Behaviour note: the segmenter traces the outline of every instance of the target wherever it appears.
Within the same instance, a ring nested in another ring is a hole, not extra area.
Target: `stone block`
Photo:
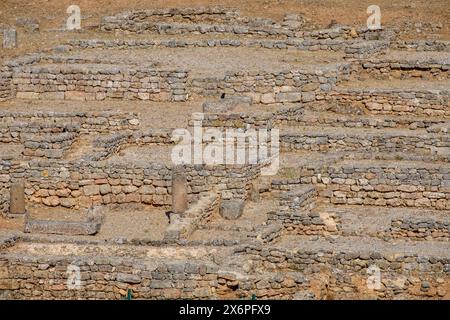
[[[221,204],[220,203],[219,211],[220,215],[225,219],[229,220],[233,220],[237,219],[242,216],[244,208],[245,202],[244,204],[244,200],[236,199],[231,199],[227,200],[223,200]]]
[[[302,101],[302,94],[299,92],[281,92],[276,94],[276,102],[285,103],[291,103],[298,102]]]
[[[187,184],[187,180],[185,172],[182,168],[174,168],[172,175],[172,212],[176,213],[176,214],[185,212],[187,208],[188,204]]]
[[[25,223],[24,232],[29,233],[57,234],[62,235],[94,235],[99,231],[100,227],[100,223],[94,222],[85,222],[63,221],[37,220],[27,220]]]
[[[6,49],[13,49],[17,47],[17,33],[16,29],[12,28],[8,28],[3,30],[3,48]]]
[[[11,185],[10,194],[10,206],[9,210],[10,214],[24,214],[26,210],[25,209],[25,186],[23,181],[19,182],[16,182]]]

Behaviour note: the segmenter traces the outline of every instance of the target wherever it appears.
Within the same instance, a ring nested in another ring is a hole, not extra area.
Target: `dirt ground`
[[[162,69],[171,69],[189,70],[191,77],[223,77],[228,72],[238,72],[244,70],[258,72],[264,66],[264,72],[283,70],[308,69],[313,68],[317,65],[342,61],[342,54],[328,51],[313,52],[305,51],[275,51],[270,49],[241,47],[237,48],[210,47],[205,48],[179,48],[175,50],[168,48],[136,49],[131,50],[111,49],[107,51],[108,57],[108,63],[119,65],[124,64],[130,65],[154,67]],[[60,56],[78,57],[92,61],[96,61],[105,55],[105,51],[101,49],[85,49]]]
[[[167,210],[162,207],[155,207],[138,204],[127,204],[125,205],[110,205],[102,207],[99,212],[102,216],[102,225],[100,231],[94,236],[77,236],[82,239],[117,239],[121,238],[130,239],[140,239],[161,240],[164,236],[164,232],[169,222],[166,213]],[[57,208],[47,207],[36,204],[28,204],[27,209],[32,219],[60,221],[85,221],[87,218],[87,209],[82,209],[77,210],[58,207]],[[0,229],[14,230],[19,232],[23,230],[24,217],[17,217],[14,219],[10,219],[0,216]]]
[[[27,1],[19,0],[1,0],[0,5],[0,25],[14,25],[17,18],[27,18],[36,19],[40,25],[40,32],[27,32],[19,29],[18,39],[20,48],[12,50],[0,50],[0,59],[25,53],[49,49],[60,43],[78,37],[77,33],[71,32],[58,31],[63,25],[68,17],[66,10],[69,5],[76,4],[81,8],[83,30],[80,36],[88,30],[97,27],[103,16],[110,15],[129,9],[172,7],[211,6],[218,5],[239,8],[242,15],[265,17],[280,21],[286,12],[303,14],[318,26],[325,27],[333,20],[342,23],[353,25],[364,25],[368,16],[366,10],[368,6],[374,4],[372,0],[255,0],[249,1],[227,0],[216,1],[198,0],[99,0],[95,1],[85,0],[31,0]],[[442,39],[450,39],[450,7],[447,0],[399,0],[395,1],[387,0],[379,0],[375,2],[381,9],[381,23],[385,25],[398,25],[408,21],[441,23],[443,27],[436,35]],[[414,33],[415,38],[423,38],[428,35]]]

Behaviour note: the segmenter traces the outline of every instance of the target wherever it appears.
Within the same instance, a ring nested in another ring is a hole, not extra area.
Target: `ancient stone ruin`
[[[282,20],[246,16],[236,9],[216,6],[130,10],[102,18],[97,26],[71,33],[65,30],[64,39],[51,50],[23,53],[0,60],[0,298],[10,299],[122,299],[130,292],[138,299],[450,299],[450,113],[449,92],[450,41],[442,39],[403,37],[409,26],[394,28],[387,25],[377,30],[334,23],[326,28],[299,14],[287,13]],[[78,266],[80,285],[75,289],[68,285],[68,269]],[[16,47],[16,32],[4,31],[3,48]],[[45,27],[36,22],[31,34],[45,33]],[[245,136],[241,142],[226,132]],[[193,138],[182,146],[180,141],[189,136]],[[184,160],[175,164],[174,156]]]

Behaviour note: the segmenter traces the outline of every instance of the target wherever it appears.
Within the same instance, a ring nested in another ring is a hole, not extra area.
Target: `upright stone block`
[[[187,182],[186,175],[184,169],[180,166],[178,166],[173,169],[172,178],[172,212],[176,214],[181,214],[185,212],[188,206]]]
[[[250,195],[250,199],[251,201],[256,203],[260,202],[260,192],[258,183],[256,181],[251,184]]]
[[[10,190],[10,211],[9,209],[10,214],[24,214],[25,212],[25,186],[23,181],[21,181],[12,184]]]
[[[3,48],[8,49],[12,49],[17,47],[17,34],[16,29],[12,28],[8,28],[10,29],[4,29],[3,32]]]

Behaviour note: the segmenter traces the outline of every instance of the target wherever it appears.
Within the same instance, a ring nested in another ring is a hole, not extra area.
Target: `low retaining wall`
[[[185,101],[187,97],[186,86],[187,72],[179,70],[167,71],[142,69],[131,66],[116,66],[96,64],[92,66],[86,65],[61,65],[49,64],[18,67],[13,69],[12,83],[17,98],[56,100],[64,99],[71,100],[93,100],[116,99],[162,101]]]
[[[268,223],[281,223],[286,234],[295,234],[308,235],[329,233],[336,232],[337,230],[336,222],[334,221],[334,217],[314,211],[315,205],[316,203],[317,191],[314,186],[297,186],[291,190],[280,193],[279,210],[268,213]]]
[[[397,59],[387,59],[383,57],[379,58],[372,58],[362,63],[362,69],[360,73],[367,73],[371,78],[388,79],[392,77],[401,79],[414,77],[435,78],[444,80],[449,78],[449,71],[450,67],[448,59],[442,58],[437,58],[421,61],[420,59],[412,61]]]
[[[447,283],[450,278],[450,262],[448,257],[441,257],[412,254],[398,250],[397,254],[377,252],[377,248],[370,246],[362,250],[354,251],[341,250],[336,247],[332,250],[328,249],[286,248],[279,246],[256,245],[252,244],[239,247],[234,251],[245,257],[251,257],[254,268],[261,270],[270,270],[298,271],[320,287],[318,292],[314,290],[316,294],[315,299],[352,299],[363,296],[367,298],[392,299],[398,297],[413,299],[442,299],[449,296]],[[378,267],[380,271],[380,289],[368,289],[367,280],[371,274],[368,270],[372,267]]]
[[[398,41],[391,43],[391,48],[397,50],[418,51],[439,51],[450,52],[450,41],[440,40],[398,40]]]
[[[282,149],[287,151],[300,150],[325,151],[358,151],[362,150],[376,152],[406,152],[416,154],[426,154],[430,155],[437,154],[442,156],[446,156],[450,147],[450,138],[444,134],[425,133],[421,134],[405,132],[372,132],[368,133],[360,132],[353,132],[346,133],[344,128],[342,133],[326,133],[288,132],[280,134],[280,144]]]
[[[108,111],[96,112],[58,112],[50,111],[28,112],[20,112],[0,111],[0,142],[11,142],[23,134],[28,134],[49,132],[55,129],[73,126],[78,127],[80,134],[101,134],[112,133],[124,130],[136,130],[140,127],[137,113],[127,112]]]
[[[228,73],[224,78],[202,78],[192,79],[190,83],[190,91],[193,95],[206,96],[219,96],[223,94],[251,96],[254,103],[261,103],[265,104],[282,103],[308,102],[317,99],[316,94],[320,95],[321,93],[330,91],[334,86],[338,82],[345,79],[351,72],[351,65],[348,63],[339,63],[323,66],[316,66],[310,69],[301,69],[293,71],[277,72],[248,72]]]
[[[417,163],[412,166],[405,164],[390,165],[386,163],[366,164],[361,163],[355,164],[343,163],[328,167],[328,172],[322,174],[319,185],[319,196],[325,200],[335,204],[364,205],[374,205],[394,207],[401,206],[411,207],[430,208],[441,210],[450,210],[450,168],[437,165],[425,165]]]
[[[204,48],[209,47],[246,47],[255,48],[278,49],[283,50],[290,49],[312,51],[341,51],[352,45],[357,40],[335,39],[295,39],[295,38],[271,40],[257,39],[212,39],[205,40],[182,40],[178,39],[168,40],[106,40],[102,39],[82,40],[75,40],[71,41],[66,44],[56,47],[62,50],[67,50],[92,48],[111,49],[142,49],[159,47],[168,48],[175,48],[198,47]]]
[[[14,96],[14,93],[12,87],[12,69],[7,66],[1,66],[0,69],[0,101],[4,100],[8,100]]]
[[[28,201],[39,203],[49,206],[61,206],[70,208],[87,207],[94,205],[117,203],[131,203],[135,202],[159,206],[167,206],[171,204],[171,178],[172,166],[159,163],[151,163],[140,167],[136,166],[130,167],[130,163],[120,163],[110,164],[104,161],[77,161],[35,160],[25,163],[19,161],[0,160],[0,190],[8,190],[14,180],[19,178],[26,180],[26,197]],[[197,198],[200,193],[209,191],[214,185],[225,199],[236,198],[247,198],[251,182],[260,174],[260,170],[265,164],[257,165],[219,165],[215,166],[199,165],[186,166],[186,172],[188,183],[188,192],[192,201]]]
[[[377,114],[408,115],[415,116],[441,116],[450,118],[449,90],[437,90],[383,89],[344,89],[340,88],[328,93],[327,98],[330,104],[334,104],[334,110],[340,113],[353,113],[355,112]]]
[[[399,238],[406,238],[414,240],[427,240],[450,241],[450,221],[441,221],[433,219],[415,218],[406,218],[404,219],[394,219],[391,223],[391,227],[380,235],[384,237]]]

